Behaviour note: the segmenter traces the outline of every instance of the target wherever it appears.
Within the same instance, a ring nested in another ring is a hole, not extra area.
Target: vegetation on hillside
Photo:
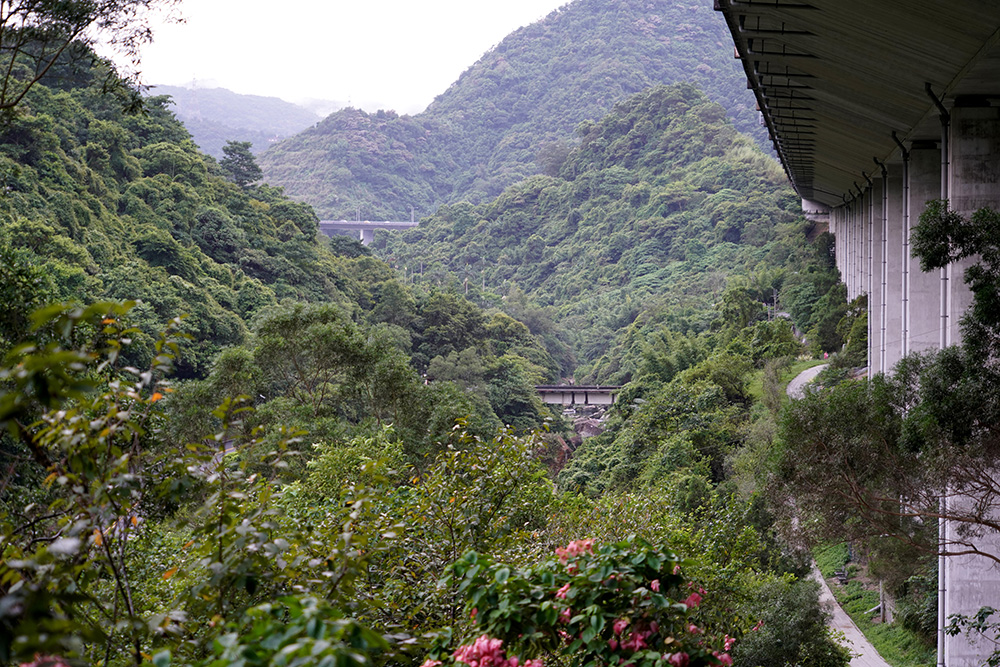
[[[536,176],[508,188],[499,198],[478,207],[465,202],[443,207],[412,231],[377,236],[376,251],[418,284],[460,282],[473,299],[498,304],[542,337],[567,374],[575,359],[577,380],[626,383],[664,362],[653,357],[679,354],[697,357],[709,334],[727,326],[726,337],[758,324],[764,329],[744,336],[754,364],[775,351],[762,348],[767,320],[785,309],[820,350],[838,350],[844,338],[826,327],[832,319],[834,330],[847,311],[831,256],[832,237],[797,215],[798,203],[775,162],[734,129],[722,109],[689,84],[651,88],[620,103],[602,120],[580,126],[581,145],[563,157],[556,176]]]
[[[356,109],[339,110],[315,127],[276,146],[261,157],[268,181],[283,186],[290,195],[313,205],[323,219],[354,219],[359,208],[363,219],[408,220],[412,208],[419,218],[433,213],[440,204],[462,201],[487,202],[518,181],[537,173],[552,173],[553,163],[575,143],[574,128],[583,121],[599,119],[617,102],[652,85],[689,81],[696,83],[733,115],[738,127],[763,142],[764,138],[743,74],[724,46],[730,41],[723,22],[717,19],[710,4],[695,0],[575,0],[536,23],[514,32],[472,66],[424,112],[411,117],[384,110],[372,115]]]
[[[846,308],[832,284],[828,239],[796,217],[773,163],[733,129],[721,109],[689,85],[654,88],[624,101],[606,118],[583,127],[580,146],[560,157],[557,175],[535,176],[481,205],[455,204],[414,230],[411,250],[382,241],[388,264],[352,240],[320,238],[313,210],[254,180],[250,152],[238,141],[223,165],[201,154],[159,97],[150,100],[146,114],[129,115],[101,92],[99,69],[66,85],[38,84],[0,134],[1,287],[8,307],[0,320],[0,453],[0,662],[121,665],[408,664],[523,664],[554,655],[570,664],[668,666],[731,664],[845,666],[848,656],[831,639],[801,552],[782,542],[749,470],[772,434],[780,401],[755,402],[746,387],[757,372],[772,398],[786,360],[803,350],[782,305],[809,327]],[[588,364],[580,376],[629,381],[604,435],[587,441],[565,468],[564,422],[541,405],[532,385],[574,374],[578,359]]]

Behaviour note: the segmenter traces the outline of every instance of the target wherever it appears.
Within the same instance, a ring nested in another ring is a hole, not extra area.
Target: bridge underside
[[[837,263],[850,297],[868,295],[869,373],[889,372],[903,355],[961,342],[959,320],[972,300],[962,278],[971,259],[939,271],[923,272],[909,250],[911,231],[929,200],[947,199],[951,209],[965,216],[983,207],[1000,207],[1000,1],[983,0],[716,0],[716,9],[723,13],[778,155],[810,218],[827,222],[835,236]],[[953,613],[971,614],[1000,597],[1000,569],[982,556],[944,558],[938,571],[942,590],[939,626]],[[955,667],[983,664],[991,647],[961,637],[946,637],[939,629],[940,664]],[[992,534],[981,537],[978,548],[1000,554],[1000,536]],[[944,539],[954,538],[957,526],[944,524]]]
[[[611,406],[622,386],[548,385],[542,385],[536,387],[544,403],[552,405],[573,406]]]
[[[893,133],[904,142],[940,139],[939,110],[926,92],[928,82],[937,96],[953,102],[958,97],[1000,97],[1000,4],[991,0],[923,0],[891,1],[853,0],[716,0],[716,7],[725,15],[745,70],[781,160],[801,197],[835,208],[867,185],[864,174],[878,173],[873,157],[885,162],[902,161]]]
[[[374,239],[374,234],[377,229],[391,230],[408,229],[418,226],[417,221],[381,221],[377,222],[369,221],[351,221],[341,220],[337,221],[325,220],[318,223],[320,232],[330,236],[342,231],[355,232],[363,245],[368,246]]]

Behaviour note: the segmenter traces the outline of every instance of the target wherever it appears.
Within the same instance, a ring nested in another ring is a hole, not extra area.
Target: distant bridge
[[[548,404],[569,406],[576,405],[611,405],[622,388],[620,385],[540,385],[535,388],[541,396],[543,401]]]
[[[368,245],[373,241],[375,229],[385,229],[389,230],[408,229],[418,226],[418,222],[412,220],[403,222],[391,221],[351,221],[341,220],[337,221],[325,220],[319,222],[319,228],[321,232],[332,237],[334,231],[359,231],[359,239],[363,245]]]

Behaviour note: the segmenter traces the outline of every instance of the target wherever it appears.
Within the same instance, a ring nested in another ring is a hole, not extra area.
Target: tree
[[[225,156],[219,163],[226,177],[242,188],[246,187],[262,178],[263,173],[251,151],[252,143],[248,141],[237,141],[229,140],[222,149]]]
[[[0,76],[0,110],[10,110],[20,103],[33,85],[52,72],[57,63],[94,56],[89,47],[97,43],[109,45],[129,60],[134,70],[138,65],[140,47],[152,39],[150,22],[151,12],[168,9],[178,4],[179,0],[3,0],[0,4],[0,60],[3,72]],[[135,79],[131,72],[124,72],[127,79]]]
[[[1000,463],[1000,373],[996,360],[1000,351],[998,295],[1000,282],[1000,245],[996,237],[997,213],[984,209],[967,219],[947,209],[947,202],[930,202],[914,233],[913,248],[925,271],[940,268],[959,259],[977,257],[964,276],[973,293],[973,305],[962,319],[963,345],[902,359],[890,377],[877,376],[870,382],[849,383],[809,395],[791,406],[782,421],[783,460],[779,473],[782,496],[775,505],[789,508],[788,498],[794,498],[797,512],[811,519],[800,524],[834,531],[841,537],[894,536],[922,550],[945,555],[977,554],[1000,563],[1000,553],[983,552],[981,536],[1000,531],[993,509],[1000,491],[995,472]],[[933,524],[941,517],[957,525],[946,543],[939,542]],[[857,335],[859,316],[851,327],[851,339]]]

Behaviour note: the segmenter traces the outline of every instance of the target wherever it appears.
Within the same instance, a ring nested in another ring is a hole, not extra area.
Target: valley
[[[790,404],[785,385],[802,368],[829,357],[819,383],[850,393],[867,358],[869,330],[864,296],[850,300],[835,263],[836,238],[824,223],[809,220],[767,142],[724,21],[707,4],[693,0],[576,0],[495,45],[419,115],[343,108],[311,123],[275,101],[249,100],[272,110],[289,136],[260,151],[259,135],[234,135],[254,109],[198,113],[182,121],[178,104],[152,90],[139,114],[127,107],[129,83],[100,58],[85,72],[60,59],[0,124],[0,292],[6,305],[0,325],[0,665],[254,665],[507,667],[552,665],[674,667],[713,665],[845,667],[851,658],[826,625],[809,549],[838,538],[799,529],[820,520],[788,511],[811,478],[800,476],[797,445],[833,419],[808,397]],[[859,558],[885,569],[914,646],[933,646],[922,615],[933,596],[933,562],[913,551],[858,540]],[[321,220],[412,220],[414,227],[371,232],[368,245]],[[602,387],[597,414],[545,394]],[[216,139],[195,141],[195,120],[210,125]],[[870,427],[879,414],[842,400]]]

